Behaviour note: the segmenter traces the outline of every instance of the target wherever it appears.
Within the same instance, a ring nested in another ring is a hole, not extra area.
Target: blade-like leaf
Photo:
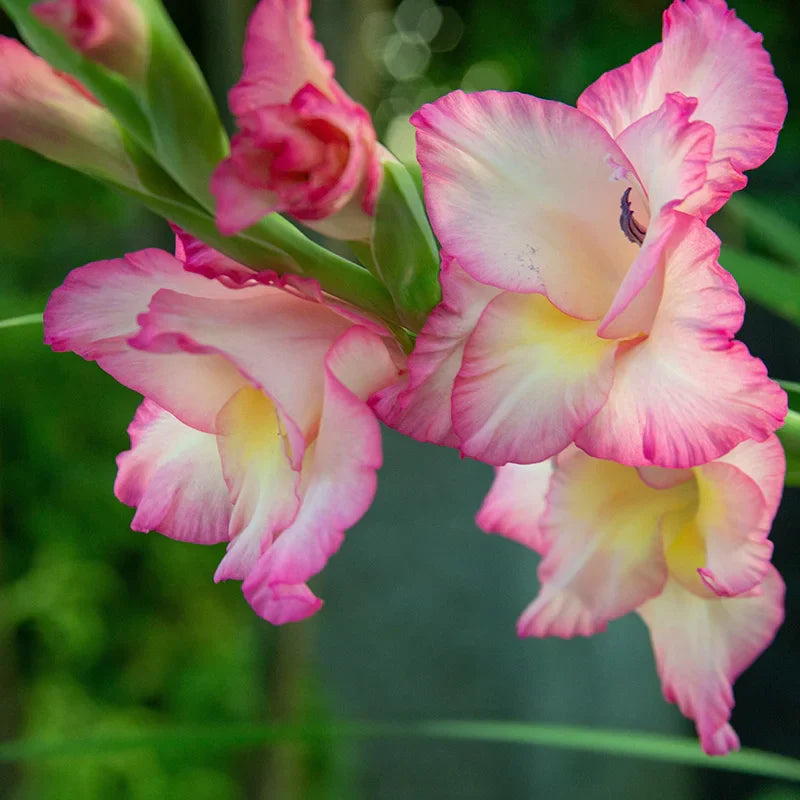
[[[786,392],[788,397],[788,404],[790,409],[800,412],[800,383],[798,382],[784,380],[778,379],[777,381]]]
[[[771,260],[743,251],[723,246],[720,258],[721,265],[731,273],[736,280],[743,295],[761,304],[771,311],[795,324],[800,325],[800,271],[795,272]]]
[[[215,167],[229,153],[229,143],[212,96],[200,69],[159,0],[137,0],[146,14],[150,27],[150,56],[143,101],[154,139],[156,156],[184,189],[204,207],[213,211],[214,206],[209,187],[210,177]]]
[[[725,206],[725,214],[735,219],[752,234],[767,251],[783,258],[800,269],[800,228],[767,205],[744,194],[737,194],[732,197]]]
[[[0,320],[0,329],[30,325],[41,325],[43,320],[43,314],[40,312]]]
[[[424,738],[490,742],[529,745],[650,760],[761,776],[800,783],[800,761],[776,754],[748,749],[722,757],[710,757],[703,754],[696,740],[656,734],[575,726],[491,721],[460,721],[434,720],[404,723],[359,722],[296,726],[288,725],[238,725],[161,729],[133,733],[129,736],[74,736],[64,740],[25,740],[0,743],[0,761],[10,762],[62,758],[99,758],[124,751],[139,750],[169,751],[182,753],[216,752],[288,742],[309,742],[337,738]]]

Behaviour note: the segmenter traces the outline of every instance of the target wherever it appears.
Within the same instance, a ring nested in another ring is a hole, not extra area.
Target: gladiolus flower
[[[731,340],[742,323],[743,305],[734,280],[718,265],[719,241],[703,222],[742,182],[741,170],[758,165],[772,152],[786,111],[785,95],[758,37],[718,0],[678,0],[665,12],[664,41],[587,89],[576,108],[516,93],[455,91],[413,115],[428,212],[443,249],[442,299],[419,336],[405,382],[382,393],[373,402],[383,421],[416,438],[458,446],[464,454],[494,464],[540,462],[574,442],[589,454],[627,464],[685,468],[711,461],[747,438],[763,440],[784,420],[787,398],[742,344]]]
[[[588,636],[605,630],[606,623],[636,609],[648,626],[665,697],[695,722],[704,751],[721,755],[740,745],[729,721],[733,704],[732,684],[770,643],[783,619],[783,581],[769,562],[773,546],[767,536],[781,497],[785,467],[784,453],[775,435],[762,442],[746,441],[716,461],[687,470],[672,470],[655,467],[635,468],[593,458],[572,447],[548,463],[501,466],[476,520],[484,530],[503,534],[541,553],[539,595],[518,619],[519,636]]]
[[[140,185],[136,170],[125,149],[117,123],[108,111],[100,105],[92,95],[72,77],[58,72],[16,40],[0,36],[0,139],[6,139],[31,149],[52,160],[124,185],[136,187]]]
[[[43,0],[31,5],[31,13],[41,21],[61,34],[71,46],[93,61],[128,78],[139,81],[145,74],[149,57],[149,36],[145,17],[135,0]]]
[[[381,158],[369,113],[347,95],[333,78],[333,65],[326,60],[321,46],[315,41],[308,0],[261,0],[250,19],[244,50],[244,71],[239,83],[230,92],[229,103],[240,130],[233,138],[231,156],[222,162],[212,178],[212,190],[217,200],[217,225],[224,234],[232,234],[257,222],[263,215],[275,211],[287,213],[327,235],[350,240],[368,239],[381,176]]]
[[[116,260],[93,263],[73,271],[51,297],[45,313],[45,340],[56,351],[73,350],[145,397],[129,429],[132,449],[118,456],[117,497],[137,509],[131,527],[137,531],[156,530],[173,539],[204,544],[229,543],[214,579],[242,579],[244,596],[260,616],[276,624],[300,620],[314,613],[322,603],[305,584],[341,545],[345,531],[361,517],[373,499],[381,453],[379,425],[364,400],[377,389],[396,379],[395,354],[381,328],[328,301],[314,281],[253,272],[183,235],[177,258],[158,250],[145,250]]]

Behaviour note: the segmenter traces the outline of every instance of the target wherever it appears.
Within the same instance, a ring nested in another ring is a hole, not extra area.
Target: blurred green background
[[[328,605],[309,623],[274,630],[250,611],[236,583],[214,585],[211,578],[222,549],[194,547],[128,530],[132,512],[113,499],[114,455],[129,446],[125,430],[140,399],[89,363],[44,349],[38,325],[0,332],[0,738],[114,737],[151,726],[284,720],[490,718],[587,724],[689,734],[692,726],[662,699],[644,626],[633,616],[612,624],[607,634],[587,641],[517,641],[514,619],[536,592],[536,557],[511,542],[479,533],[471,519],[492,479],[490,468],[387,432],[378,499],[313,586]],[[642,798],[799,798],[794,787],[706,770],[506,745],[399,740],[359,742],[328,741],[208,755],[182,748],[0,765],[0,798],[168,798],[202,800],[325,798]],[[374,111],[379,132],[399,155],[409,157],[408,113],[452,88],[519,90],[572,103],[588,82],[660,39],[660,0],[529,0],[472,0],[437,4],[430,0],[314,0],[316,26],[345,88]],[[40,310],[70,268],[148,246],[172,247],[167,225],[99,185],[7,143],[0,143],[0,319]],[[787,620],[772,648],[738,681],[733,721],[745,744],[800,757],[800,691],[797,680],[800,549],[797,545],[798,491],[788,490],[775,527],[775,563],[788,581]],[[789,320],[800,315],[800,266],[752,221],[747,205],[733,204],[713,221],[731,250],[730,265],[751,298],[742,337],[776,377],[800,380],[798,335]],[[251,1],[175,0],[168,7],[207,75],[220,104],[241,70],[240,47]],[[764,38],[791,102],[800,95],[799,35],[795,0],[741,0],[736,9]],[[746,195],[800,225],[800,118],[791,111],[774,157],[753,175]],[[2,33],[13,34],[9,21],[0,15]]]

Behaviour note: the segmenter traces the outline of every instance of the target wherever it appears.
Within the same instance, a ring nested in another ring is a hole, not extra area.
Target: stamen
[[[647,231],[635,220],[629,199],[631,188],[630,186],[622,195],[620,203],[621,212],[620,219],[620,227],[623,233],[630,242],[639,244],[641,247]]]

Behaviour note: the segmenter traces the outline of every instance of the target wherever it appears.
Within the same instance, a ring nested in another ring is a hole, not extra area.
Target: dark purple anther
[[[627,239],[633,243],[642,244],[646,234],[646,230],[635,220],[629,198],[631,187],[626,189],[621,198],[620,205],[621,210],[620,219],[620,228]]]

